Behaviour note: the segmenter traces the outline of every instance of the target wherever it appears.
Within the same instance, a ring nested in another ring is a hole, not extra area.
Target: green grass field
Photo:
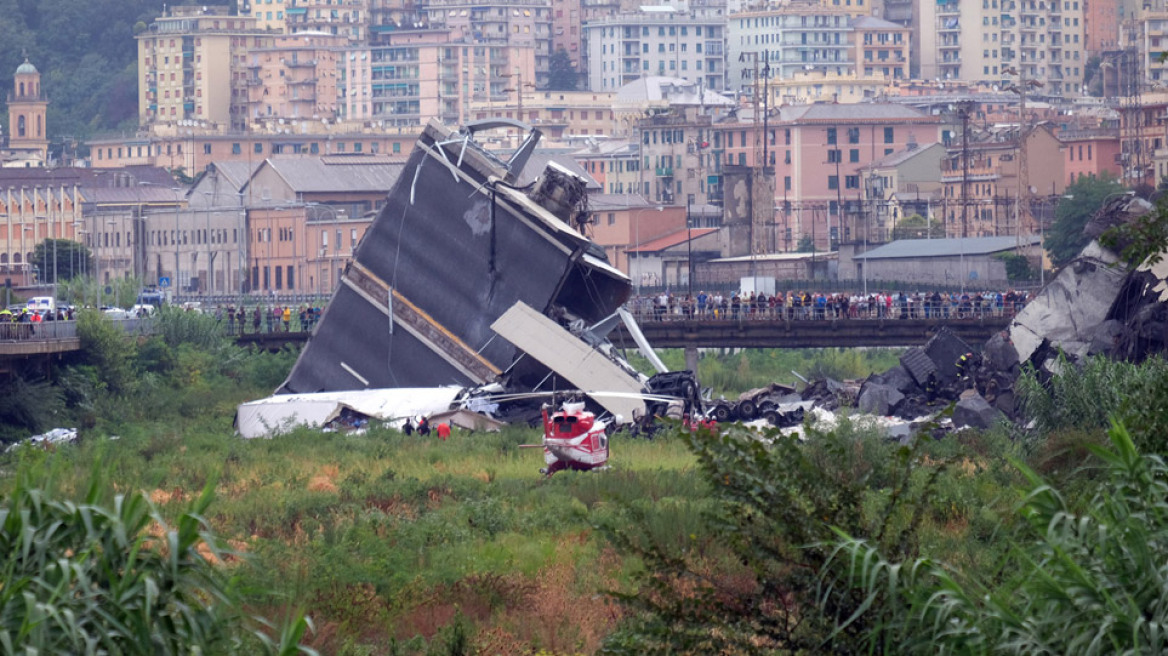
[[[517,448],[540,439],[537,430],[512,428],[497,434],[455,434],[446,442],[379,429],[358,436],[305,429],[277,439],[242,440],[232,434],[229,419],[212,415],[175,427],[159,424],[132,426],[116,438],[90,433],[82,444],[47,452],[28,448],[16,451],[5,468],[47,483],[64,496],[79,497],[95,468],[108,484],[108,495],[141,489],[168,514],[177,512],[211,484],[217,497],[207,518],[220,539],[241,555],[223,564],[258,592],[249,599],[256,609],[276,618],[294,609],[310,612],[319,629],[309,642],[325,653],[348,654],[418,652],[459,614],[474,624],[477,644],[492,646],[491,653],[591,653],[621,617],[621,611],[601,591],[623,584],[629,564],[607,548],[593,526],[596,521],[617,521],[621,504],[649,502],[671,508],[663,525],[644,530],[673,532],[685,514],[694,522],[706,495],[692,470],[693,458],[679,441],[614,439],[609,471],[541,476],[542,450]]]

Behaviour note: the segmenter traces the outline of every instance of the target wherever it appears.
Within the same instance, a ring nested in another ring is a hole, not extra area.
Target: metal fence
[[[811,279],[803,280],[775,279],[775,292],[784,292],[804,291],[829,294],[841,293],[858,294],[898,293],[902,291],[908,294],[937,292],[942,293],[982,292],[991,289],[997,291],[995,287],[980,287],[971,284],[964,286],[949,284],[927,284],[918,282],[879,280],[841,280]],[[657,295],[664,293],[683,296],[691,293],[688,285],[652,286],[641,285],[636,288],[635,294],[644,295]],[[704,284],[694,283],[692,292],[694,296],[703,291],[709,294],[718,293],[729,295],[740,291],[740,283]],[[1037,281],[1020,281],[1010,285],[1016,291],[1037,291],[1041,288]]]
[[[29,322],[0,322],[0,342],[27,341],[33,340],[42,341],[70,339],[78,337],[76,320],[63,321],[55,321]],[[112,319],[112,324],[128,334],[141,335],[148,335],[153,334],[153,318],[139,318]]]

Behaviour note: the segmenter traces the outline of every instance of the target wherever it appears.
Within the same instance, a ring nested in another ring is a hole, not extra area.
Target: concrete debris
[[[970,427],[985,430],[989,430],[1007,417],[998,409],[990,405],[980,394],[973,393],[956,402],[952,417],[953,424],[957,427]]]
[[[905,395],[891,385],[868,382],[861,388],[857,404],[859,412],[881,416],[888,416],[894,414],[897,407],[905,400]]]
[[[925,352],[922,348],[914,346],[908,349],[900,358],[901,365],[912,377],[918,386],[923,387],[927,382],[930,375],[936,375],[937,369],[937,365]]]
[[[975,349],[962,339],[952,332],[947,327],[943,327],[925,343],[924,352],[935,364],[938,379],[941,383],[950,384],[958,379],[957,363],[959,357],[966,353],[973,352]]]
[[[1007,334],[998,333],[987,341],[982,350],[983,359],[988,367],[995,371],[1016,373],[1016,369],[1020,362],[1018,351],[1008,338]]]
[[[39,446],[43,448],[50,449],[56,445],[76,442],[78,438],[78,430],[75,428],[56,428],[45,433],[32,436],[20,442],[15,443],[9,446],[5,451],[11,451],[22,446]]]
[[[1080,257],[1062,269],[1032,301],[1018,314],[1010,328],[1010,338],[1021,360],[1029,360],[1045,339],[1076,360],[1088,354],[1091,340],[1087,332],[1107,319],[1127,275],[1125,268],[1115,265],[1115,256],[1101,249],[1096,242],[1092,242]]]
[[[989,429],[1004,420],[1021,419],[1014,385],[1024,366],[1033,366],[1041,382],[1060,374],[1089,354],[1140,361],[1152,354],[1168,352],[1168,258],[1148,262],[1131,273],[1118,263],[1118,257],[1095,241],[1090,242],[1073,262],[1064,267],[1016,317],[1009,329],[993,336],[977,349],[943,328],[931,337],[923,347],[911,347],[900,357],[900,365],[869,377],[859,391],[856,407],[859,412],[894,416],[904,421],[930,414],[955,400],[952,421],[942,420],[939,425],[954,428]],[[1152,209],[1150,204],[1127,195],[1107,203],[1087,230],[1094,239],[1110,226],[1129,221]],[[835,382],[814,381],[803,391],[803,398],[813,400],[819,407],[835,410],[841,400]],[[903,429],[897,428],[889,438],[904,439]],[[965,353],[977,354],[959,366],[959,361]]]

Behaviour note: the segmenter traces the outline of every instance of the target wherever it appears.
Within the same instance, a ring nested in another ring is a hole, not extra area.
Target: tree
[[[893,230],[892,236],[893,240],[906,239],[939,238],[945,238],[945,228],[943,223],[939,221],[930,221],[917,213],[899,220]]]
[[[1146,262],[1153,265],[1158,263],[1168,249],[1168,207],[1161,202],[1152,211],[1138,217],[1130,222],[1117,225],[1110,228],[1101,235],[1100,242],[1105,246],[1119,253],[1124,262],[1133,269]]]
[[[91,254],[88,248],[77,242],[64,239],[46,239],[36,245],[31,261],[40,271],[40,280],[51,283],[59,280],[68,280],[80,276],[84,276],[89,270]],[[56,280],[53,276],[56,271]]]
[[[805,234],[800,239],[797,245],[797,252],[804,253],[813,253],[817,251],[811,236]]]
[[[1031,267],[1029,259],[1023,255],[1015,253],[1001,253],[994,256],[1005,263],[1007,278],[1010,281],[1025,281],[1032,280],[1035,276],[1035,270]]]
[[[1106,174],[1101,177],[1081,178],[1066,188],[1067,200],[1058,204],[1053,224],[1046,232],[1044,244],[1054,266],[1059,267],[1069,262],[1077,256],[1090,240],[1084,233],[1084,229],[1088,222],[1101,207],[1109,196],[1124,192],[1124,187],[1113,177]]]
[[[555,90],[572,91],[577,89],[579,74],[574,67],[568,54],[563,48],[559,48],[551,56],[549,62],[549,76],[548,89]]]

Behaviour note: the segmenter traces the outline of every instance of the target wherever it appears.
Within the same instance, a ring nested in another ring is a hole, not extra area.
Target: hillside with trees
[[[15,70],[27,56],[42,74],[42,87],[49,100],[47,128],[54,155],[59,153],[64,142],[80,142],[104,131],[137,129],[137,43],[133,35],[162,13],[163,7],[184,4],[215,5],[235,5],[231,0],[209,0],[202,2],[165,2],[161,0],[0,0],[0,88],[11,90]],[[7,129],[7,110],[5,106],[2,125]]]

